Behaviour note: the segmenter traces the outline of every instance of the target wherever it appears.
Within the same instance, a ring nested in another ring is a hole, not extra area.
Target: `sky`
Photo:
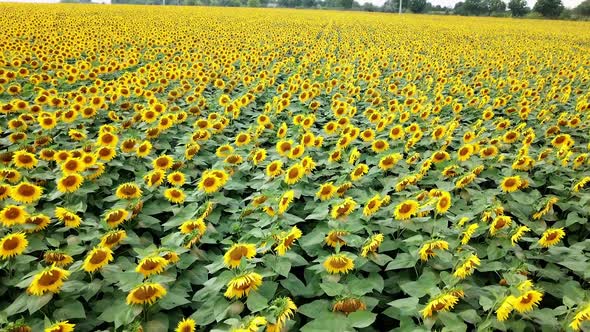
[[[434,5],[438,5],[450,7],[452,8],[456,2],[463,1],[465,0],[427,0]],[[40,3],[55,2],[59,2],[59,0],[0,0],[0,2],[35,2]],[[565,7],[570,8],[574,8],[584,0],[561,0]],[[380,6],[387,0],[356,0],[362,4],[369,2],[375,5]],[[529,7],[533,7],[536,1],[537,0],[527,0]],[[508,2],[510,0],[503,0],[504,2]],[[404,0],[404,4],[405,2],[408,0]]]
[[[453,7],[455,3],[464,0],[430,0],[428,1],[434,5],[438,5],[450,7]],[[574,8],[584,0],[561,0],[565,7],[570,8]],[[383,5],[386,0],[356,0],[362,4],[369,2],[379,6]],[[532,8],[537,0],[527,0],[528,5]],[[503,0],[504,2],[508,2],[510,0]]]

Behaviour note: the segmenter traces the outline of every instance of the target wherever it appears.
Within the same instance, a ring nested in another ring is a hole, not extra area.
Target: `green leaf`
[[[258,292],[254,291],[249,293],[246,303],[249,310],[254,313],[258,312],[267,307],[268,303],[268,299],[267,299]]]
[[[27,302],[27,308],[30,314],[34,313],[50,302],[53,297],[53,293],[47,293],[41,296],[30,296]]]
[[[312,318],[316,318],[320,317],[324,313],[329,313],[331,308],[329,300],[315,300],[315,301],[303,305],[298,308],[298,312],[308,317]]]
[[[351,326],[358,328],[362,328],[370,326],[375,320],[377,315],[377,314],[367,311],[357,311],[348,315],[348,319],[350,323]]]
[[[335,297],[341,295],[345,288],[345,286],[341,284],[333,282],[324,282],[326,283],[321,283],[320,286],[328,296]]]
[[[84,307],[79,301],[69,302],[64,306],[55,310],[52,317],[56,320],[81,319],[86,318]]]
[[[401,253],[397,255],[393,261],[389,262],[385,270],[387,271],[391,270],[395,270],[414,267],[417,261],[418,260],[410,255],[411,254],[405,253]]]
[[[418,311],[418,307],[419,299],[414,297],[400,299],[387,303],[392,308],[388,308],[384,313],[388,316],[396,319],[400,319],[402,317],[408,317],[415,316]]]
[[[438,318],[445,326],[442,331],[456,332],[465,331],[467,330],[467,326],[460,317],[456,314],[452,312],[438,312]]]

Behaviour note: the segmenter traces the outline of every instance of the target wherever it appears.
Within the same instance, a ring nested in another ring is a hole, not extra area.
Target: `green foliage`
[[[537,0],[533,8],[534,11],[539,13],[545,17],[554,18],[559,17],[563,11],[564,7],[561,0]]]
[[[508,4],[508,7],[513,17],[521,17],[525,15],[528,12],[526,0],[510,0]]]

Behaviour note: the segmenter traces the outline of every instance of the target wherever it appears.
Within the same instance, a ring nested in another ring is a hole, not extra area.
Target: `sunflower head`
[[[137,286],[130,291],[126,299],[127,304],[132,305],[136,304],[139,305],[147,304],[151,305],[166,295],[167,291],[161,284],[157,283],[151,283],[147,282]]]

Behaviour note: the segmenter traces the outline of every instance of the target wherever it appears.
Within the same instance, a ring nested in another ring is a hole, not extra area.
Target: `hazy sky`
[[[427,0],[434,5],[439,5],[444,6],[453,7],[455,3],[461,1],[465,0]],[[52,2],[59,2],[59,0],[0,0],[0,2],[37,2],[41,3]],[[574,8],[584,0],[562,0],[564,6],[570,8]],[[387,0],[356,0],[361,4],[365,3],[370,2],[376,5],[380,6]],[[529,7],[533,7],[536,1],[537,0],[527,0]],[[510,0],[503,0],[504,2],[508,2]],[[403,0],[404,3],[408,0]]]
[[[434,5],[440,5],[442,6],[453,7],[455,3],[464,0],[428,0]],[[562,0],[564,6],[570,8],[574,8],[584,0]],[[365,3],[370,2],[376,5],[380,6],[387,0],[356,0],[361,3]],[[537,0],[527,0],[529,7],[533,7],[536,1]],[[508,2],[510,0],[503,0],[504,2]],[[405,2],[408,0],[404,0],[404,4]]]

